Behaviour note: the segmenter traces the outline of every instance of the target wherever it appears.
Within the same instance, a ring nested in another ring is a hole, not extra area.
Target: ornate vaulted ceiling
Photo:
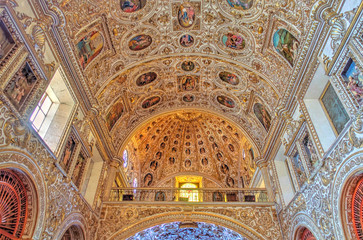
[[[170,186],[175,175],[200,175],[205,176],[210,180],[205,182],[209,187],[237,187],[237,182],[243,182],[245,188],[249,185],[255,171],[255,165],[253,159],[254,152],[250,143],[239,129],[230,122],[213,114],[197,112],[176,112],[178,113],[167,114],[152,120],[136,131],[126,147],[129,157],[129,164],[127,167],[127,174],[131,182],[135,178],[139,179],[140,186],[148,187],[151,186]]]
[[[80,75],[89,98],[93,100],[103,119],[103,130],[109,135],[115,151],[118,152],[125,140],[138,125],[156,115],[179,109],[204,109],[227,117],[236,123],[254,143],[259,151],[263,148],[277,105],[288,85],[301,46],[305,40],[310,21],[308,15],[313,1],[244,0],[232,1],[228,0],[190,1],[148,0],[112,0],[108,1],[90,0],[63,0],[55,3],[54,9],[59,8],[63,14],[69,49],[73,54],[72,60]]]

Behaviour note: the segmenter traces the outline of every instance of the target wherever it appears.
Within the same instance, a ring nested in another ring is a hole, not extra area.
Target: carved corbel
[[[362,148],[363,146],[363,110],[361,109],[351,127],[349,130],[349,139],[353,146],[357,148]]]

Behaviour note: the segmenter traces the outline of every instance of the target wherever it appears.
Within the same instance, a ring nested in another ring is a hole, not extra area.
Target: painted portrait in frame
[[[85,167],[87,158],[85,157],[83,152],[81,151],[77,158],[77,160],[75,166],[73,170],[72,179],[73,183],[79,188],[82,181],[82,177],[84,172]]]
[[[3,21],[0,20],[0,60],[5,58],[13,47],[14,45],[15,47],[15,42],[7,28]]]
[[[232,8],[240,10],[247,10],[251,8],[253,4],[254,0],[227,0],[228,3]]]
[[[291,66],[293,66],[294,60],[296,59],[297,53],[299,46],[299,42],[290,32],[285,29],[279,29],[274,33],[273,38],[273,44],[277,52],[281,55],[288,61]]]
[[[36,76],[29,63],[25,61],[25,63],[15,75],[9,82],[5,88],[4,93],[9,99],[12,104],[16,107],[18,111],[20,111],[29,98],[38,80]]]
[[[117,102],[113,104],[113,105],[110,109],[106,115],[106,124],[109,131],[111,131],[111,130],[118,120],[122,115],[124,111],[124,107],[121,97]]]
[[[344,128],[346,123],[348,122],[350,118],[334,89],[332,85],[329,83],[325,89],[320,99],[320,101],[334,130],[337,135],[339,135]]]
[[[178,20],[180,25],[185,28],[188,28],[192,26],[195,20],[195,13],[194,9],[191,5],[187,3],[183,3],[180,7],[178,13]]]
[[[150,46],[152,42],[152,40],[151,36],[143,34],[142,35],[138,35],[132,38],[129,42],[129,49],[133,51],[140,51]]]
[[[74,136],[69,136],[68,140],[67,140],[65,148],[62,155],[60,159],[60,164],[63,169],[64,169],[67,173],[69,169],[71,164],[72,158],[74,154],[76,146],[76,142],[73,137]]]
[[[344,80],[344,83],[347,88],[353,95],[357,101],[359,105],[363,105],[363,75],[362,73],[354,61],[350,58],[348,61],[341,74]]]
[[[256,103],[253,108],[255,114],[258,120],[259,120],[266,130],[268,133],[271,123],[271,117],[269,113],[265,107],[261,104],[260,103]]]
[[[80,66],[81,64],[82,70],[86,68],[90,62],[98,56],[102,50],[104,45],[104,40],[102,35],[97,31],[92,31],[88,33],[81,39],[80,39],[76,45],[76,49],[78,53],[78,59]]]
[[[144,101],[142,104],[142,108],[146,109],[151,107],[157,104],[161,101],[161,98],[158,96],[155,96],[151,97],[145,100]]]

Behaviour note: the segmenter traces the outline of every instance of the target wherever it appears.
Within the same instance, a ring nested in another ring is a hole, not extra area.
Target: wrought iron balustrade
[[[132,201],[145,202],[202,202],[206,203],[211,202],[250,202],[265,203],[269,201],[266,189],[258,188],[253,189],[245,188],[169,188],[112,188],[109,201],[114,202]]]

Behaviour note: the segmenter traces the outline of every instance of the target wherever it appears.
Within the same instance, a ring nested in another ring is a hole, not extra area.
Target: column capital
[[[122,163],[122,162],[119,158],[115,157],[109,162],[110,167],[118,168]]]
[[[264,168],[268,166],[268,161],[263,158],[264,157],[258,156],[260,157],[256,157],[255,160],[256,164],[260,169]]]

